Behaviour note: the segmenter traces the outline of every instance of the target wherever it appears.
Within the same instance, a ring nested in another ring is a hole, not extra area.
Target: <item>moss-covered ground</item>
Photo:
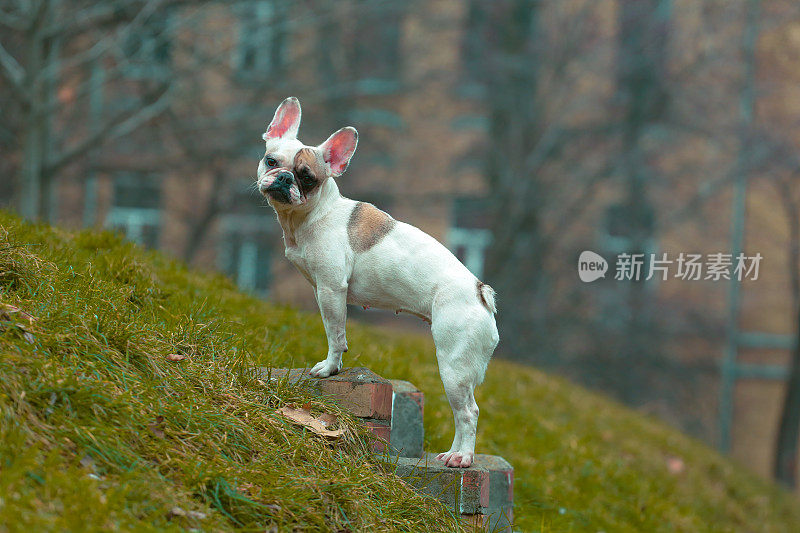
[[[305,531],[453,531],[459,526],[450,511],[420,496],[390,475],[368,454],[364,430],[350,416],[301,387],[260,381],[252,369],[257,366],[304,366],[320,360],[326,349],[320,316],[276,306],[241,293],[224,277],[195,272],[159,254],[142,250],[109,233],[85,231],[75,233],[24,222],[0,212],[0,531],[202,530]],[[481,411],[478,452],[501,454],[516,467],[515,505],[516,529],[527,531],[800,531],[800,509],[796,497],[757,477],[702,444],[607,399],[526,366],[495,359],[477,396]],[[453,427],[430,339],[349,323],[347,366],[368,366],[383,376],[412,381],[425,392],[426,448],[437,452],[449,448]],[[287,403],[310,404],[313,411],[334,413],[349,431],[346,438],[330,442],[292,425],[274,411]]]

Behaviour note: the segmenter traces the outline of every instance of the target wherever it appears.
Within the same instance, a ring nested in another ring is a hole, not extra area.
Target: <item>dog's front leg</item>
[[[337,374],[342,368],[342,354],[347,351],[346,332],[346,310],[347,288],[334,288],[323,286],[318,286],[315,293],[323,321],[328,341],[328,351],[326,359],[316,364],[309,373],[315,377],[326,377]]]

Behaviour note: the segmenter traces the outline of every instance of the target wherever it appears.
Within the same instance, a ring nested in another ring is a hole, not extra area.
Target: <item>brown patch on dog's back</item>
[[[355,252],[363,252],[368,250],[382,240],[382,239],[395,225],[397,222],[386,213],[378,209],[371,204],[363,202],[358,202],[351,213],[348,223],[347,229],[349,242]]]

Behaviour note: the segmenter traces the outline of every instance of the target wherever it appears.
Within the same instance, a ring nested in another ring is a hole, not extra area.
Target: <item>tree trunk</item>
[[[793,350],[789,376],[787,384],[776,442],[776,447],[774,465],[774,477],[780,482],[792,488],[796,486],[797,461],[798,453],[798,439],[800,439],[800,342],[796,339],[795,346]],[[800,332],[800,319],[797,324],[797,331]]]
[[[774,462],[774,477],[780,482],[792,488],[796,486],[798,447],[800,436],[800,250],[800,211],[790,195],[791,188],[787,183],[783,195],[783,203],[789,225],[790,250],[788,258],[796,325],[794,345],[776,442]]]
[[[213,182],[204,208],[200,216],[193,221],[182,257],[187,263],[191,263],[195,257],[212,224],[223,210],[223,206],[221,202],[219,192],[222,188],[225,176],[223,171],[216,167],[214,173]]]
[[[53,120],[55,116],[55,112],[46,112],[42,120],[41,138],[40,142],[43,150],[42,157],[40,212],[43,219],[48,222],[55,222],[57,211],[58,196],[55,192],[55,173],[47,166],[48,158],[55,150],[53,134]],[[56,92],[59,73],[60,47],[60,37],[56,35],[44,39],[43,48],[45,73],[41,82],[43,109],[49,110],[56,108]],[[45,14],[43,28],[49,28],[56,19],[60,0],[49,0],[49,6]]]
[[[23,216],[30,219],[38,219],[40,215],[41,181],[44,154],[43,137],[44,116],[42,110],[42,100],[38,98],[40,83],[39,79],[44,57],[44,45],[43,40],[39,38],[39,24],[34,24],[26,35],[27,52],[25,89],[31,99],[24,119],[25,127],[23,139],[23,156],[20,171],[20,187],[22,191],[20,201],[20,211]]]
[[[21,193],[19,210],[24,217],[31,219],[39,219],[47,209],[46,204],[51,180],[44,177],[44,164],[51,141],[49,110],[51,106],[55,88],[55,73],[50,62],[56,61],[57,51],[53,38],[48,38],[44,33],[54,16],[57,0],[43,0],[25,36],[25,45],[27,49],[25,85],[30,101],[25,117],[25,126],[22,145],[23,157],[19,176]]]
[[[35,118],[38,113],[38,106],[32,105],[26,117],[25,133],[23,140],[23,158],[20,173],[21,196],[20,201],[20,213],[26,218],[34,220],[40,217],[41,179],[43,151],[40,119]]]
[[[484,173],[489,186],[492,217],[492,241],[487,255],[484,276],[504,298],[505,309],[515,309],[514,313],[501,314],[499,326],[504,345],[512,352],[522,353],[534,346],[541,346],[541,323],[536,317],[543,307],[532,304],[540,295],[543,256],[538,251],[542,241],[540,203],[536,179],[526,168],[527,160],[541,139],[543,127],[540,99],[537,95],[540,75],[539,59],[533,51],[538,30],[539,4],[525,0],[505,0],[496,2],[473,2],[469,13],[466,48],[470,64],[479,74],[477,81],[485,83],[489,121],[489,131]]]
[[[652,239],[654,230],[652,205],[648,193],[649,169],[646,165],[642,151],[642,138],[648,126],[659,119],[664,110],[666,95],[662,81],[664,72],[667,28],[666,5],[669,0],[622,0],[619,13],[618,85],[626,109],[622,127],[622,168],[625,175],[627,197],[625,205],[630,253],[647,253],[647,244]],[[649,337],[653,328],[644,281],[646,273],[642,271],[642,277],[629,283],[627,300],[629,318],[624,334],[622,353],[623,364],[630,370],[620,377],[625,381],[619,385],[622,399],[631,405],[640,402],[647,386],[648,364],[656,354],[650,353]]]

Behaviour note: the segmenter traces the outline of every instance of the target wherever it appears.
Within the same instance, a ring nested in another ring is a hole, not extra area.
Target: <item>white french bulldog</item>
[[[430,323],[441,377],[455,419],[455,436],[450,450],[437,456],[449,467],[469,467],[473,461],[479,410],[473,395],[474,388],[482,382],[488,363],[499,340],[494,316],[496,309],[493,289],[480,281],[447,249],[432,237],[415,227],[396,220],[370,204],[343,198],[333,178],[344,173],[356,149],[358,134],[353,127],[341,128],[319,146],[306,146],[296,138],[301,118],[300,101],[290,96],[279,106],[263,137],[266,142],[266,152],[258,167],[258,188],[274,209],[283,231],[286,256],[313,286],[328,340],[327,358],[316,364],[309,373],[317,378],[337,374],[342,368],[342,354],[347,351],[346,326],[347,303],[411,313]]]

